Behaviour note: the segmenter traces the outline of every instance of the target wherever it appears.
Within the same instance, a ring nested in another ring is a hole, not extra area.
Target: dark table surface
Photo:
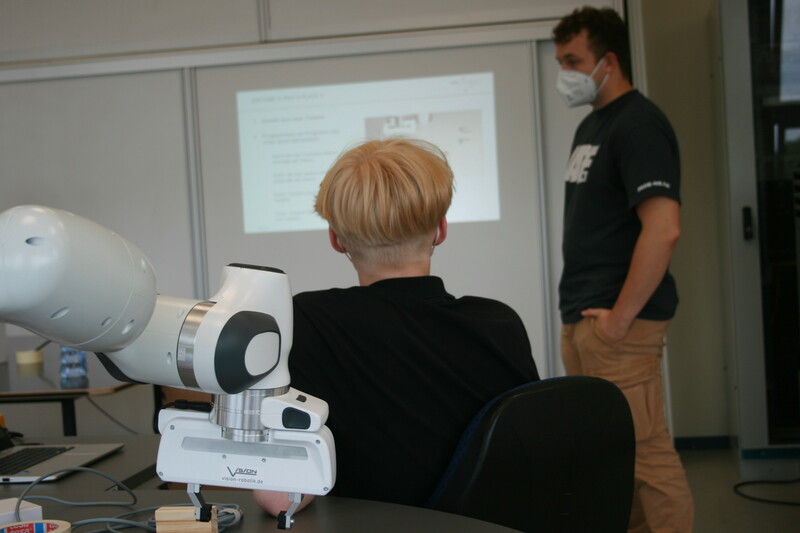
[[[62,444],[119,442],[124,444],[122,449],[96,462],[90,466],[122,482],[130,488],[134,488],[156,478],[155,467],[160,436],[153,434],[143,435],[95,436],[26,438],[24,443]],[[56,481],[40,483],[33,489],[32,494],[52,495],[57,494],[69,494],[76,491],[86,490],[100,492],[114,489],[115,484],[105,478],[85,472],[74,472]],[[28,484],[0,484],[0,499],[18,496],[25,490]]]
[[[370,532],[393,533],[410,532],[507,533],[515,530],[465,517],[415,507],[372,501],[327,496],[317,498],[305,509],[295,515],[295,523],[291,531],[297,533],[349,533]],[[30,501],[42,506],[44,519],[67,521],[71,523],[93,518],[109,518],[134,509],[144,509],[173,505],[185,505],[191,503],[184,489],[160,490],[156,488],[162,485],[155,472],[159,435],[125,435],[121,436],[95,436],[28,438],[28,442],[60,443],[121,442],[125,445],[120,451],[95,463],[92,467],[122,482],[135,491],[138,501],[130,507],[95,506],[76,507],[54,502],[39,500]],[[30,491],[29,495],[49,496],[76,502],[130,501],[130,496],[105,478],[85,472],[76,472],[54,482],[41,483]],[[212,487],[203,487],[202,494],[208,503],[236,503],[242,508],[244,519],[230,532],[251,533],[277,531],[277,520],[264,512],[253,500],[251,491],[236,489],[225,490]],[[2,484],[0,488],[0,499],[19,496],[26,488],[27,484]],[[134,518],[140,521],[152,516],[152,510]],[[97,530],[102,526],[84,526],[79,531]]]
[[[509,533],[515,531],[505,527],[460,516],[421,508],[371,501],[328,496],[318,498],[308,507],[295,515],[295,522],[290,531],[296,533],[358,533],[362,532],[401,533],[453,532],[462,533]],[[226,531],[244,533],[258,533],[278,531],[276,519],[263,512],[253,500],[250,491],[240,490],[203,490],[205,500],[210,503],[234,503],[239,505],[243,513],[243,518],[240,524]],[[44,507],[44,519],[62,520],[73,524],[80,520],[114,517],[130,509],[119,507],[72,507],[50,502],[37,502]],[[139,500],[132,508],[145,509],[173,505],[188,504],[188,498],[185,492],[177,490],[144,490],[135,492]],[[117,492],[93,492],[84,490],[71,493],[70,499],[80,501],[126,501],[128,494]],[[139,522],[152,516],[153,509],[135,517]],[[97,525],[85,527],[97,529]]]

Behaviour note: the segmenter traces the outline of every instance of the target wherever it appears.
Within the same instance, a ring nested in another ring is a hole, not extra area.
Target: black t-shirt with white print
[[[587,116],[576,131],[566,174],[566,188],[562,250],[564,265],[559,291],[562,322],[567,324],[579,321],[581,311],[591,307],[612,308],[625,280],[641,225],[635,210],[636,205],[649,197],[664,196],[680,201],[680,166],[677,140],[668,119],[655,105],[634,89]],[[653,320],[668,320],[674,316],[678,300],[674,279],[668,272],[638,317]]]

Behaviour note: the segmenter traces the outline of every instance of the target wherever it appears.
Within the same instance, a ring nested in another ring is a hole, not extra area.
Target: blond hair
[[[450,206],[453,192],[453,174],[442,151],[431,143],[412,139],[389,139],[365,142],[343,153],[334,163],[321,183],[315,206],[316,212],[325,219],[350,252],[358,253],[377,248],[389,248],[406,249],[435,230]]]

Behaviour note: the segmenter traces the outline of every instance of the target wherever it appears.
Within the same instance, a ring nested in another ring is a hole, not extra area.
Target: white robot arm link
[[[154,270],[140,249],[113,232],[86,219],[64,211],[37,206],[20,206],[0,214],[0,319],[21,326],[58,343],[98,353],[109,371],[119,379],[229,394],[249,389],[276,389],[290,385],[287,362],[292,336],[291,296],[287,276],[278,270],[247,265],[230,265],[224,270],[221,290],[209,301],[156,295]]]
[[[0,320],[19,325],[53,341],[97,353],[107,370],[118,379],[215,393],[215,408],[210,415],[163,410],[158,423],[163,437],[159,448],[158,473],[164,480],[184,482],[199,489],[201,484],[325,494],[332,488],[335,479],[334,442],[326,425],[327,409],[325,402],[291,389],[288,362],[292,336],[292,298],[287,275],[278,269],[233,263],[224,269],[220,290],[208,301],[157,295],[152,265],[138,248],[110,230],[72,213],[40,206],[19,206],[0,213]],[[290,516],[282,526],[290,526]]]

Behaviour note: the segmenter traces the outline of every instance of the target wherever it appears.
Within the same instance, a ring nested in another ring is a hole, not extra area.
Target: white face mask
[[[596,99],[599,92],[605,84],[608,78],[608,72],[598,88],[593,77],[605,59],[604,56],[598,63],[592,72],[588,75],[579,71],[569,70],[560,70],[558,74],[556,89],[563,96],[567,106],[571,108],[591,103]]]

